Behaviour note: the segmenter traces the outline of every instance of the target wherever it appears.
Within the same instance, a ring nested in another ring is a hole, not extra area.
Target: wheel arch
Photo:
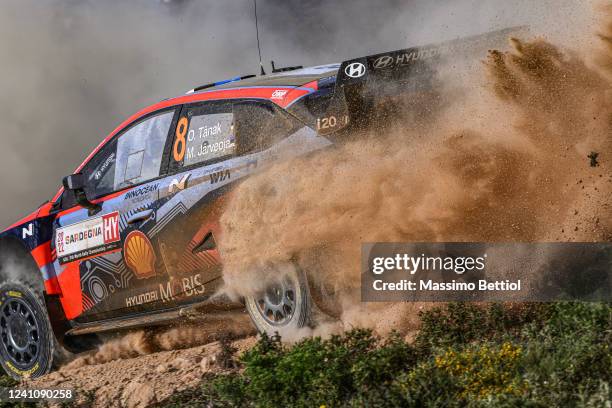
[[[42,273],[30,251],[26,246],[24,242],[13,236],[8,235],[0,236],[0,280],[7,281],[11,280],[22,281],[31,285],[38,289],[44,289],[44,278]]]
[[[66,331],[70,328],[68,321],[66,317],[58,294],[54,293],[48,293],[45,283],[45,277],[44,272],[38,265],[31,250],[27,246],[26,242],[20,239],[13,234],[4,233],[0,235],[0,281],[17,281],[25,284],[38,291],[44,302],[52,329],[57,340],[63,345]]]

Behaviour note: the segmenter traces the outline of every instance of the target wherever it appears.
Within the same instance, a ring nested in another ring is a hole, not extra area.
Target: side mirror
[[[85,185],[85,181],[84,176],[80,173],[76,173],[63,178],[63,185],[66,190],[73,190],[71,191],[80,190],[84,190]]]
[[[89,210],[89,215],[93,215],[101,210],[101,206],[92,202],[87,198],[85,190],[85,177],[80,173],[76,173],[63,178],[63,185],[65,190],[73,192],[76,202],[81,206]]]

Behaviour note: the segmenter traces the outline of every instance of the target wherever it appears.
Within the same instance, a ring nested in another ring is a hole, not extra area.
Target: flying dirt
[[[227,259],[224,271],[227,292],[240,297],[261,289],[272,279],[269,266],[294,261],[336,299],[334,314],[341,316],[342,327],[361,326],[415,330],[410,323],[402,324],[403,320],[413,321],[415,304],[390,306],[396,313],[385,313],[393,323],[380,319],[379,306],[359,304],[360,244],[364,242],[488,242],[609,241],[612,231],[610,204],[612,181],[609,158],[612,152],[612,122],[611,43],[612,25],[608,24],[600,36],[607,48],[597,54],[597,65],[590,65],[573,51],[559,47],[541,39],[528,41],[512,38],[510,52],[490,51],[484,63],[484,78],[474,78],[451,101],[446,101],[436,120],[414,129],[394,129],[384,138],[360,138],[335,150],[281,164],[241,184],[222,219],[225,234],[220,246]],[[589,152],[598,152],[599,165],[590,167]],[[466,77],[455,77],[449,88]],[[604,10],[609,18],[611,7]]]
[[[372,328],[383,334],[395,329],[410,337],[418,327],[418,312],[429,304],[361,304],[359,295],[361,242],[384,241],[430,242],[459,241],[518,242],[591,242],[612,240],[612,171],[612,5],[602,9],[605,20],[599,37],[601,47],[587,58],[573,50],[539,39],[510,39],[510,51],[490,51],[477,71],[452,73],[454,67],[438,67],[448,80],[444,101],[431,101],[432,121],[411,127],[391,128],[384,138],[359,135],[337,148],[276,165],[242,183],[235,191],[221,220],[225,232],[218,246],[225,259],[223,292],[237,298],[258,292],[272,280],[270,265],[294,262],[331,295],[327,312],[339,319],[322,324],[314,333],[323,335],[356,326]],[[34,385],[71,386],[91,393],[99,405],[109,401],[108,395],[122,395],[124,385],[114,382],[115,375],[127,367],[123,358],[149,359],[139,368],[156,371],[140,380],[153,384],[147,389],[157,401],[167,395],[167,367],[155,368],[157,354],[161,361],[185,358],[181,374],[201,376],[202,347],[188,348],[208,343],[213,337],[190,327],[155,333],[136,332],[102,346],[97,352],[78,358],[57,373],[35,380]],[[247,321],[236,320],[228,329],[242,336],[253,333]],[[192,385],[193,381],[172,385],[174,391]],[[304,330],[293,337],[314,334],[309,330]],[[595,165],[591,157],[597,152]]]

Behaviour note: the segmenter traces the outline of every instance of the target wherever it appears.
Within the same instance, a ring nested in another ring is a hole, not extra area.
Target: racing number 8
[[[176,129],[176,137],[173,148],[173,156],[175,161],[178,162],[182,161],[184,157],[186,149],[186,142],[185,137],[187,133],[188,127],[188,121],[187,117],[183,117],[179,119]]]

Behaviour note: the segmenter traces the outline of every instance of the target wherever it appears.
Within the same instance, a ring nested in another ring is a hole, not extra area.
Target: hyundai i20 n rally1
[[[487,48],[490,35],[439,45],[406,49],[323,66],[287,70],[263,76],[240,78],[199,87],[186,94],[147,107],[120,124],[82,163],[51,200],[0,234],[1,271],[4,282],[0,286],[0,364],[14,378],[39,376],[49,372],[66,349],[74,353],[94,345],[99,333],[175,322],[197,309],[212,313],[244,305],[209,301],[222,285],[223,255],[216,246],[222,233],[218,222],[230,192],[240,181],[279,160],[287,160],[332,146],[362,129],[380,133],[393,111],[386,101],[411,100],[436,88],[435,62],[462,58],[464,45]],[[283,278],[259,296],[244,299],[244,304],[259,331],[273,333],[281,328],[311,325],[310,313],[321,294],[308,281],[305,272],[289,266],[278,266]],[[508,32],[498,32],[492,37],[505,38]]]

